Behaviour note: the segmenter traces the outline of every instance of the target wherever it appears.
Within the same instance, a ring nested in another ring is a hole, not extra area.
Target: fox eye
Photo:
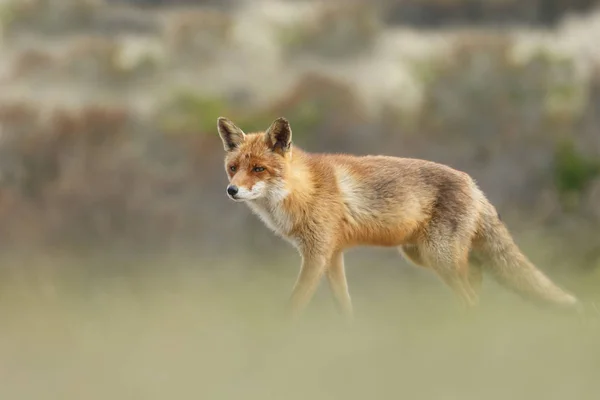
[[[235,172],[237,169],[238,168],[234,165],[232,165],[229,167],[230,171]]]
[[[265,170],[265,168],[263,167],[257,166],[253,168],[253,171],[256,172],[261,172]]]

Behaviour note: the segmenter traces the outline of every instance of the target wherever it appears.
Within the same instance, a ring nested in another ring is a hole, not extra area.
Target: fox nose
[[[227,188],[227,193],[231,196],[235,196],[238,192],[238,187],[234,185],[229,185]]]

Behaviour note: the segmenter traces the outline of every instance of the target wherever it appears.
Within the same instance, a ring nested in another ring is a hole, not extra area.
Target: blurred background
[[[449,292],[430,271],[412,268],[392,249],[359,249],[349,252],[345,262],[358,316],[369,321],[351,334],[323,322],[338,319],[326,290],[319,291],[299,343],[281,353],[269,339],[295,278],[300,260],[293,248],[270,232],[245,206],[227,200],[222,145],[216,130],[216,117],[225,115],[246,131],[263,130],[279,115],[290,119],[295,143],[307,150],[418,157],[448,164],[472,175],[498,209],[523,251],[558,283],[587,299],[597,298],[600,268],[600,9],[597,0],[330,0],[0,0],[0,316],[0,396],[7,399],[159,398],[195,395],[201,398],[363,398],[383,389],[382,398],[401,395],[429,399],[594,398],[600,348],[591,335],[571,332],[572,321],[562,324],[491,285],[482,303],[493,316],[464,322]],[[550,358],[566,369],[549,369]],[[485,374],[479,366],[488,364],[493,372]],[[409,380],[398,388],[397,375]]]

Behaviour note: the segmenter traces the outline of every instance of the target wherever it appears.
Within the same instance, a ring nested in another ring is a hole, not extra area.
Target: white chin
[[[242,202],[255,200],[259,198],[261,196],[245,197],[236,197],[228,196],[230,199],[236,202]]]

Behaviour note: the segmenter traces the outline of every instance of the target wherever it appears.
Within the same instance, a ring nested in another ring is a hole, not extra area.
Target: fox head
[[[262,132],[246,134],[232,122],[226,118],[220,117],[217,121],[218,132],[221,138],[226,152],[225,159],[225,166],[229,182],[226,190],[229,197],[235,201],[242,201],[257,200],[263,198],[281,197],[285,190],[284,176],[291,153],[291,138],[292,134],[289,122],[284,118],[277,118],[266,131]]]

